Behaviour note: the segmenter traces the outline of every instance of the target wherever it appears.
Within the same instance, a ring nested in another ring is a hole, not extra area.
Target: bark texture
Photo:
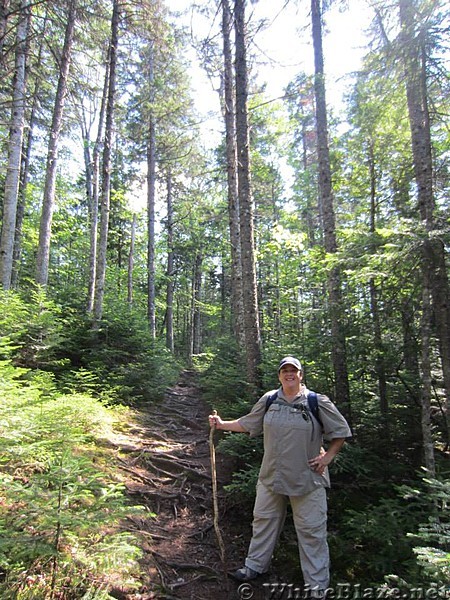
[[[249,133],[247,100],[248,92],[247,52],[246,45],[247,34],[245,18],[245,0],[235,0],[235,14],[236,50],[235,67],[236,89],[236,134],[237,148],[240,231],[244,318],[245,345],[246,351],[247,377],[250,384],[259,387],[259,376],[258,369],[261,359],[261,342],[258,309],[254,237],[254,217],[253,200],[251,191]]]
[[[400,40],[403,50],[405,70],[405,78],[415,178],[416,182],[419,217],[423,233],[422,254],[423,304],[422,331],[422,378],[424,382],[422,397],[422,410],[429,410],[431,399],[431,390],[424,384],[431,376],[431,364],[429,354],[432,347],[429,327],[425,322],[430,318],[427,314],[430,310],[436,324],[435,331],[439,344],[445,393],[445,409],[448,432],[450,428],[450,412],[449,408],[450,386],[450,294],[446,264],[445,249],[442,239],[437,233],[439,228],[435,216],[435,204],[433,184],[433,166],[430,122],[427,87],[427,62],[424,38],[418,23],[415,3],[408,0],[399,0],[399,9],[401,32]],[[423,429],[424,453],[428,468],[433,471],[434,465],[430,452],[425,446],[431,434]],[[422,419],[423,426],[428,427],[427,420]]]
[[[55,200],[55,193],[57,169],[58,149],[68,86],[68,80],[70,68],[73,40],[75,28],[77,5],[77,0],[70,0],[68,7],[68,14],[57,89],[49,138],[43,199],[43,203],[40,223],[38,248],[36,262],[36,282],[45,287],[48,281],[51,237],[51,232]]]
[[[223,92],[223,108],[225,127],[226,159],[227,167],[228,202],[231,266],[231,303],[233,319],[233,332],[240,348],[245,349],[243,296],[242,289],[242,274],[240,240],[239,205],[237,174],[236,125],[234,76],[231,37],[233,26],[232,13],[229,0],[222,0],[222,26],[224,69]]]
[[[328,131],[322,35],[322,21],[321,0],[311,0],[312,27],[314,51],[315,73],[314,82],[316,105],[316,115],[317,147],[319,172],[318,176],[319,200],[325,248],[328,254],[335,254],[337,250],[335,217],[328,138]],[[332,340],[332,355],[335,380],[334,400],[351,424],[351,412],[345,336],[343,324],[344,311],[342,305],[341,282],[341,274],[338,267],[330,267],[328,281],[328,293]]]
[[[13,260],[16,226],[16,221],[19,191],[21,159],[25,116],[26,90],[26,59],[27,37],[30,21],[30,11],[28,3],[24,0],[21,5],[19,22],[17,28],[14,83],[11,118],[11,122],[8,145],[8,160],[5,183],[3,203],[2,226],[0,245],[0,279],[2,287],[7,291],[11,287],[13,268]]]
[[[100,227],[97,261],[94,308],[94,320],[96,327],[102,318],[107,259],[107,248],[109,225],[111,178],[111,151],[113,135],[114,109],[115,105],[117,56],[118,38],[120,16],[118,0],[114,0],[111,28],[111,36],[109,68],[109,83],[106,108],[105,133],[103,152],[102,175],[101,202]]]

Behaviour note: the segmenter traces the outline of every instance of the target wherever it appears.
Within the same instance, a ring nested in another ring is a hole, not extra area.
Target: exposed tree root
[[[192,373],[186,372],[178,385],[167,392],[163,404],[155,404],[137,415],[139,421],[132,430],[133,438],[120,443],[117,459],[124,477],[126,489],[136,504],[136,495],[140,496],[138,504],[148,507],[148,518],[131,516],[125,526],[128,530],[141,535],[145,556],[143,563],[144,575],[140,595],[123,596],[130,600],[136,598],[154,599],[227,600],[233,596],[229,590],[230,583],[224,573],[224,565],[214,532],[210,454],[208,450],[209,427],[207,417],[209,409],[200,399]],[[222,499],[219,472],[219,504]],[[241,549],[232,546],[233,551],[241,554]],[[219,512],[224,513],[222,505]]]

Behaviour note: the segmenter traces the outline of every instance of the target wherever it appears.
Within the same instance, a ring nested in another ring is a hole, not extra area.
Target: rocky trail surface
[[[143,539],[145,580],[139,593],[130,594],[117,589],[113,595],[123,600],[177,599],[194,600],[227,600],[243,597],[239,585],[227,576],[226,572],[241,566],[248,539],[248,531],[243,534],[235,517],[239,509],[230,505],[223,493],[222,487],[229,477],[231,466],[223,456],[216,454],[220,531],[226,547],[225,557],[222,561],[214,519],[208,416],[210,409],[201,399],[194,373],[185,370],[181,375],[177,385],[167,390],[163,401],[137,413],[136,425],[117,441],[118,450],[117,455],[123,480],[133,503],[145,506],[149,515],[130,518],[127,528]]]

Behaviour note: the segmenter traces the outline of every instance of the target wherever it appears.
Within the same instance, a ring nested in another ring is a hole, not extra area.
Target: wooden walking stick
[[[213,498],[214,528],[219,547],[221,560],[223,565],[225,577],[226,579],[226,564],[225,547],[219,525],[219,509],[218,505],[217,482],[216,461],[215,457],[214,434],[216,427],[214,422],[210,429],[209,441],[211,466],[212,488]],[[217,416],[217,411],[213,410],[213,415]]]

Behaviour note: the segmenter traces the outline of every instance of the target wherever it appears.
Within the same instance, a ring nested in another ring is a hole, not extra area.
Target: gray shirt
[[[313,471],[308,464],[308,460],[317,456],[320,452],[324,440],[351,437],[351,431],[345,419],[327,396],[318,394],[319,413],[323,424],[323,430],[309,410],[307,400],[308,391],[304,386],[300,395],[289,403],[285,398],[281,387],[278,391],[278,397],[266,412],[267,398],[276,392],[276,389],[266,393],[256,402],[250,413],[238,419],[242,427],[253,437],[264,433],[264,454],[258,479],[276,493],[291,496],[300,496],[308,493],[319,487],[329,487],[330,483],[328,469],[321,475]]]

